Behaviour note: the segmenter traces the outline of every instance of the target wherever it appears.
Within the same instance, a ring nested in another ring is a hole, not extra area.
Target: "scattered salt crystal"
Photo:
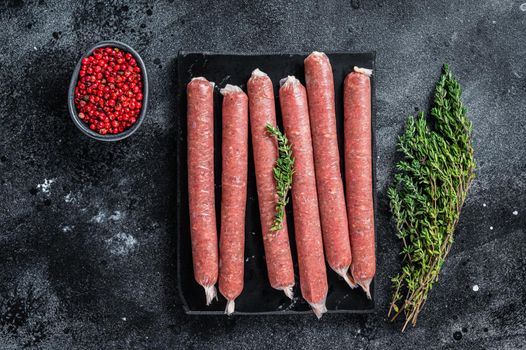
[[[91,218],[90,222],[101,223],[105,220],[106,216],[105,212],[99,211],[99,213]]]
[[[106,240],[106,242],[111,253],[115,255],[124,256],[133,251],[138,243],[136,239],[131,235],[123,232],[119,232],[119,233],[112,237]]]
[[[487,206],[486,203],[483,203],[483,207],[486,207]]]
[[[511,213],[514,215],[518,215],[518,211],[516,210]]]
[[[121,220],[125,215],[126,214],[120,211],[114,211],[112,215],[107,216],[109,215],[107,213],[103,211],[99,211],[99,213],[91,218],[90,222],[101,223],[102,223],[108,220],[117,221]]]
[[[479,286],[478,285],[474,285],[472,288],[474,292],[480,291],[479,290]]]
[[[128,319],[126,317],[122,317],[122,320],[125,321]]]
[[[493,230],[493,226],[490,226],[490,230]]]
[[[55,182],[55,179],[44,179],[44,182],[41,184],[37,184],[37,188],[41,190],[43,193],[48,194],[50,193],[50,189],[51,185]]]
[[[120,220],[123,216],[123,213],[119,211],[114,211],[114,214],[113,214],[107,219],[111,220],[116,221]]]
[[[67,203],[72,203],[75,199],[73,194],[71,191],[64,197],[64,201]]]

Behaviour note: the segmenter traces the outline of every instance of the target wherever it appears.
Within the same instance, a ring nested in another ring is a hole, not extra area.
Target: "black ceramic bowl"
[[[140,126],[145,118],[148,102],[148,96],[149,88],[147,72],[143,61],[139,54],[132,48],[126,44],[118,41],[109,40],[107,41],[101,41],[86,51],[86,52],[79,60],[73,73],[69,87],[68,94],[68,107],[70,116],[77,127],[85,134],[92,138],[102,141],[116,141],[124,139],[133,134]],[[137,62],[141,70],[143,87],[142,90],[143,95],[142,108],[136,123],[121,133],[102,135],[90,129],[88,125],[79,118],[77,109],[74,102],[74,92],[79,77],[79,73],[82,63],[82,59],[91,55],[94,50],[103,47],[116,47],[125,51],[133,55]]]

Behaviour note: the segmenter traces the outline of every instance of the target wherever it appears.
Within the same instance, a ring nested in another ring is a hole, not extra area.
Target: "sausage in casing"
[[[187,87],[187,121],[188,159],[188,182],[191,238],[194,273],[195,280],[205,289],[206,300],[207,306],[217,296],[215,286],[218,276],[218,249],[215,204],[214,179],[214,139],[213,84],[200,76],[191,80]]]
[[[222,115],[222,184],[221,207],[219,279],[219,291],[227,299],[226,314],[233,314],[235,307],[234,300],[240,295],[243,289],[244,264],[245,226],[246,198],[247,192],[248,118],[248,97],[238,86],[227,85],[221,91],[223,96]]]
[[[292,187],[292,198],[294,218],[294,224],[300,276],[300,285],[303,298],[309,303],[318,318],[327,310],[325,304],[328,288],[318,204],[311,134],[306,91],[302,84],[293,76],[288,76],[282,85],[279,92],[281,110],[285,132],[292,146],[292,153],[295,160]]]
[[[348,216],[353,260],[351,267],[351,273],[355,282],[362,287],[370,300],[370,284],[375,274],[376,267],[372,176],[371,88],[370,78],[371,70],[354,67],[354,72],[348,74],[344,82],[344,128],[345,150],[345,166]]]
[[[305,59],[305,73],[314,156],[317,188],[325,253],[329,266],[344,279],[351,287],[355,287],[348,277],[347,273],[352,261],[348,222],[346,209],[344,189],[340,167],[340,159],[337,136],[334,89],[334,83],[332,69],[329,59],[324,53],[314,52]]]
[[[273,288],[284,291],[287,296],[292,299],[292,289],[294,285],[294,271],[289,241],[287,224],[285,219],[281,230],[272,232],[271,228],[275,217],[275,208],[278,198],[276,190],[276,183],[273,176],[273,168],[278,157],[277,141],[265,130],[267,122],[276,127],[275,104],[272,82],[266,74],[257,69],[253,73],[247,84],[248,90],[250,119],[258,199],[267,269],[270,283]]]

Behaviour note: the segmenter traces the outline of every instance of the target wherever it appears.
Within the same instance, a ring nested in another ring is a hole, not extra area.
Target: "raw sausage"
[[[370,284],[375,274],[376,267],[372,174],[372,145],[371,122],[371,85],[370,80],[371,70],[355,67],[353,72],[348,74],[344,82],[344,126],[345,152],[345,168],[347,192],[347,202],[349,226],[353,259],[351,267],[351,273],[355,282],[363,288],[370,300]]]
[[[222,184],[221,207],[219,279],[219,291],[227,299],[226,314],[233,314],[235,307],[235,300],[241,293],[243,289],[244,266],[245,218],[247,186],[248,127],[248,97],[239,87],[227,84],[220,92],[223,96],[222,113]]]
[[[334,84],[331,64],[325,53],[313,52],[304,60],[306,83],[315,165],[316,180],[325,253],[329,266],[344,279],[351,287],[355,287],[348,277],[347,273],[352,261],[348,222],[345,201],[345,196],[340,165],[340,160],[337,136],[335,109]]]
[[[218,275],[218,249],[215,205],[214,182],[214,139],[213,84],[201,77],[192,79],[187,88],[187,124],[188,146],[188,182],[191,238],[194,273],[195,280],[205,289],[206,301],[207,305],[211,304],[212,299],[217,297],[215,286]]]
[[[285,132],[292,146],[292,152],[295,159],[292,187],[292,198],[294,218],[294,224],[300,276],[300,285],[303,298],[309,303],[319,319],[326,310],[325,303],[328,290],[326,270],[324,255],[316,185],[312,144],[306,91],[302,84],[292,75],[282,80],[283,83],[279,91],[280,104]]]
[[[257,69],[253,73],[247,84],[248,90],[250,119],[256,177],[256,181],[263,239],[269,280],[272,287],[279,290],[283,290],[286,295],[292,299],[293,295],[292,289],[294,285],[294,273],[286,220],[284,220],[282,229],[278,231],[271,231],[275,215],[275,208],[277,200],[276,185],[273,175],[273,168],[278,157],[277,143],[273,137],[267,133],[265,126],[269,122],[272,126],[276,126],[275,103],[272,82],[266,74]]]

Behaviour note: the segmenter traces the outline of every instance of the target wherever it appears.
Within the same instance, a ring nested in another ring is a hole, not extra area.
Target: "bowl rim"
[[[134,133],[141,125],[145,118],[148,105],[149,87],[148,76],[144,62],[139,54],[130,46],[122,42],[114,40],[103,40],[88,48],[78,61],[71,78],[68,91],[68,108],[70,116],[76,126],[86,135],[94,139],[101,141],[117,141],[125,139]],[[142,89],[143,97],[141,111],[137,120],[133,126],[119,134],[102,135],[90,129],[87,124],[80,119],[74,102],[74,93],[78,80],[83,59],[91,55],[95,49],[109,46],[116,47],[130,53],[136,60],[141,70],[142,79],[143,85]]]

